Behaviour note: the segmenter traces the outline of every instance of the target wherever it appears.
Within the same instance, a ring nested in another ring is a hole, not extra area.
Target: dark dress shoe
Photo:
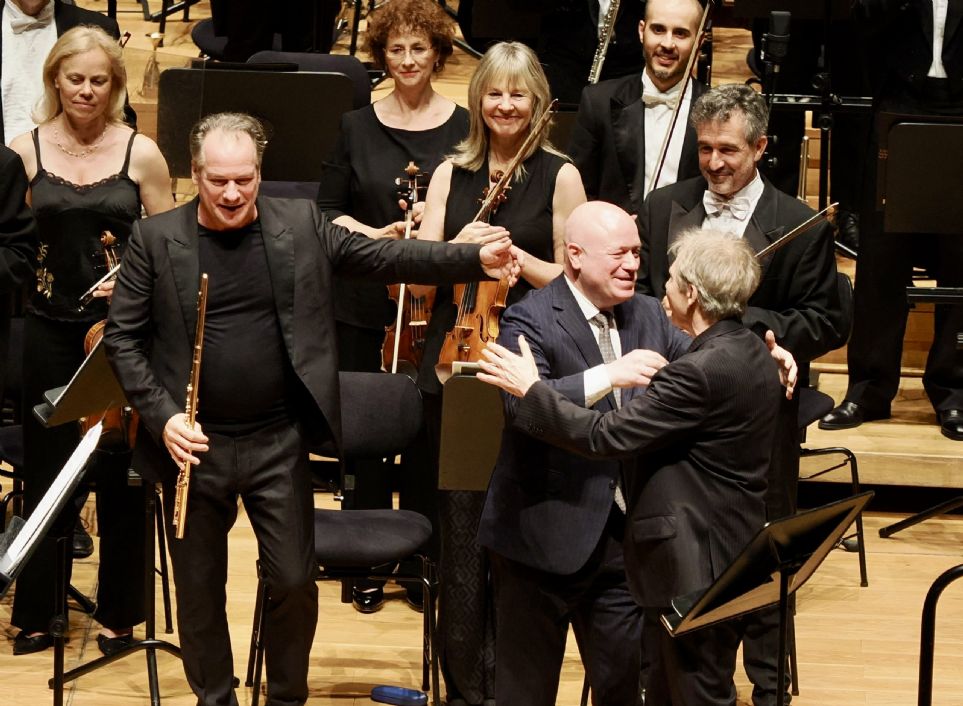
[[[946,437],[953,440],[963,441],[963,410],[951,409],[940,411],[938,415],[942,434]]]
[[[853,212],[841,209],[836,218],[836,238],[838,242],[854,252],[859,250],[859,216]]]
[[[53,637],[47,633],[43,633],[32,637],[28,636],[26,632],[21,630],[14,639],[13,650],[13,655],[20,655],[36,653],[46,650],[53,645]]]
[[[841,404],[822,418],[818,424],[819,428],[825,430],[838,430],[858,427],[865,422],[889,418],[889,412],[872,412],[849,400],[844,400]]]
[[[92,538],[79,521],[74,529],[72,539],[72,556],[79,559],[86,558],[92,555],[94,547]]]
[[[115,637],[109,637],[103,634],[98,634],[97,639],[98,646],[102,654],[109,657],[116,654],[133,643],[133,633]]]
[[[383,607],[384,601],[384,593],[382,588],[362,590],[356,588],[352,590],[352,604],[357,611],[364,614],[370,614],[378,611]]]
[[[406,590],[406,601],[409,607],[417,612],[422,613],[424,612],[424,596],[422,586],[417,586]]]

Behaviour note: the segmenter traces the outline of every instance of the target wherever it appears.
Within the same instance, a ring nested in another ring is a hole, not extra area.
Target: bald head
[[[624,210],[608,202],[594,201],[582,204],[574,209],[566,222],[565,231],[566,250],[565,273],[575,286],[598,308],[606,309],[628,300],[634,295],[636,275],[640,264],[640,239],[635,221]]]

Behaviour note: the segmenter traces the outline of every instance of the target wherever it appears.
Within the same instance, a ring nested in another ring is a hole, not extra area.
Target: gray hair
[[[682,233],[672,244],[669,250],[670,255],[675,257],[675,276],[679,282],[695,287],[703,311],[707,317],[716,320],[742,315],[749,299],[759,285],[761,269],[756,255],[745,240],[729,233],[714,230],[694,228]]]
[[[727,122],[736,110],[742,113],[746,121],[745,136],[748,144],[755,144],[766,134],[768,122],[768,110],[764,97],[745,84],[727,84],[712,88],[695,101],[690,112],[690,124],[697,129],[700,124],[711,122]]]
[[[209,133],[219,130],[230,133],[243,133],[249,136],[255,145],[257,166],[260,171],[264,151],[267,145],[267,139],[263,124],[257,119],[245,113],[224,112],[209,115],[203,118],[194,125],[190,134],[190,150],[192,162],[197,168],[204,167],[203,144]]]

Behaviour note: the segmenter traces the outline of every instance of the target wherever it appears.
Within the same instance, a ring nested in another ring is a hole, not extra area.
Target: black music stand
[[[84,437],[27,521],[15,516],[8,529],[0,538],[0,597],[4,596],[11,585],[34,552],[38,543],[49,531],[55,520],[77,488],[99,439],[102,427],[98,422]],[[64,633],[67,625],[66,584],[67,538],[61,538],[57,543],[57,562],[55,600],[56,608],[50,622],[49,633],[54,639],[54,675],[52,686],[54,690],[53,706],[63,706]]]
[[[54,706],[62,706],[64,684],[140,650],[146,651],[149,687],[152,706],[161,706],[157,674],[156,651],[161,650],[180,657],[180,647],[155,638],[154,543],[154,526],[156,514],[156,493],[152,484],[144,483],[145,509],[145,637],[132,643],[113,655],[101,657],[64,673],[63,657],[66,622],[64,617],[58,633],[51,632],[55,639],[54,675],[49,681],[49,685],[54,691]],[[87,416],[102,415],[104,410],[126,403],[126,398],[108,363],[101,340],[86,358],[67,386],[48,391],[45,395],[47,402],[33,408],[34,415],[46,426],[55,426]],[[64,576],[58,578],[58,592],[64,591]],[[64,604],[58,596],[58,605]],[[65,566],[65,556],[60,571]]]
[[[820,129],[820,150],[818,211],[826,208],[829,202],[830,137],[834,121],[834,114],[840,112],[861,112],[871,109],[871,101],[863,97],[842,97],[835,94],[832,89],[830,34],[832,22],[850,17],[853,4],[851,0],[760,0],[735,0],[735,13],[737,17],[752,18],[766,18],[772,10],[789,11],[793,19],[823,20],[823,32],[821,70],[814,76],[813,85],[820,93],[813,95],[784,94],[771,91],[770,106],[775,109],[813,111],[813,124]],[[764,93],[770,94],[769,86],[764,86]],[[847,249],[847,255],[855,255]]]
[[[498,388],[480,381],[474,375],[455,374],[444,385],[443,394],[439,465],[439,490],[452,490],[486,491],[499,453],[504,422],[502,398]]]
[[[352,79],[341,73],[252,71],[170,68],[161,73],[158,96],[158,145],[167,160],[172,177],[188,177],[192,173],[188,139],[191,128],[202,117],[216,112],[235,111],[250,113],[264,123],[272,147],[265,154],[261,171],[263,180],[303,182],[317,182],[322,171],[322,162],[332,149],[339,134],[341,115],[353,108],[354,85]]]
[[[895,234],[922,233],[963,236],[963,201],[958,196],[958,186],[963,180],[963,166],[957,156],[963,151],[963,116],[927,116],[887,113],[881,113],[878,120],[879,146],[879,161],[877,187],[877,207],[883,211],[883,231]],[[963,306],[963,288],[946,287],[922,288],[910,286],[907,290],[907,297],[911,305],[930,302],[936,306]],[[885,538],[928,519],[948,513],[963,506],[963,494],[881,529],[879,535]],[[963,332],[957,332],[957,349],[963,349]],[[942,176],[938,181],[931,178],[933,173]]]
[[[733,562],[710,587],[702,591],[674,599],[672,603],[673,612],[662,616],[663,625],[675,636],[740,616],[775,604],[779,605],[780,626],[778,671],[776,684],[785,684],[789,599],[812,575],[830,552],[839,542],[874,494],[870,491],[820,507],[783,518],[766,524]],[[786,690],[780,689],[776,706],[783,706]]]

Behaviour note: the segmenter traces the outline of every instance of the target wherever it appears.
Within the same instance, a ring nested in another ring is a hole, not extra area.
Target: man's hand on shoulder
[[[177,466],[181,467],[186,461],[194,465],[200,465],[200,460],[193,454],[208,451],[208,437],[202,433],[200,424],[195,422],[193,430],[187,424],[187,416],[183,413],[178,413],[171,417],[165,425],[162,436],[166,448]]]
[[[637,349],[629,352],[605,366],[613,388],[643,387],[649,385],[653,376],[669,362],[660,354],[654,351],[645,349]]]

